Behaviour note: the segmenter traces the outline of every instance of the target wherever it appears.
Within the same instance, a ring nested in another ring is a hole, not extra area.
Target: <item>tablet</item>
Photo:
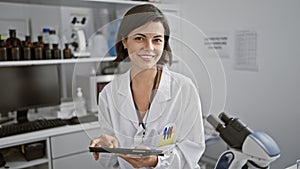
[[[149,149],[139,149],[121,148],[113,148],[93,147],[89,147],[90,152],[110,153],[125,154],[130,154],[146,156],[153,155],[163,156],[164,155],[162,150]]]

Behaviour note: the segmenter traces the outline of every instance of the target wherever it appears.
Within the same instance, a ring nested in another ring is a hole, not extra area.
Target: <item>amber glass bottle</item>
[[[58,44],[52,44],[53,47],[52,52],[53,59],[61,59],[61,51],[58,47]]]
[[[27,35],[25,37],[25,41],[24,41],[22,46],[21,49],[21,56],[22,60],[31,60],[32,56],[30,55],[32,55],[32,51],[33,45],[31,41],[31,36]]]
[[[6,45],[4,40],[0,40],[0,61],[7,61],[8,60],[7,55],[7,50]]]
[[[9,38],[6,39],[6,47],[12,47],[14,43],[15,44],[17,45],[14,45],[20,47],[21,45],[21,40],[18,38],[17,38],[16,34],[16,30],[14,29],[10,29],[9,32]]]
[[[31,46],[30,48],[29,44],[25,43],[22,48],[22,56],[23,60],[31,60]]]
[[[33,45],[31,41],[31,36],[27,35],[25,36],[25,40],[24,47],[26,45],[31,48],[33,47]]]
[[[45,43],[44,46],[44,50],[43,48],[44,54],[45,59],[52,59],[52,52],[48,43]]]
[[[43,48],[39,46],[35,46],[37,47],[34,47],[34,56],[35,60],[42,60],[43,58]]]
[[[44,53],[43,49],[44,47],[43,38],[40,34],[38,37],[37,35],[37,41],[33,43],[33,51],[32,49],[33,53],[32,51],[35,60],[42,60],[44,57]]]
[[[68,45],[66,42],[65,47],[63,50],[63,55],[64,59],[68,59],[71,58],[72,54],[70,48],[68,47],[69,43]]]
[[[37,40],[37,45],[41,47],[42,49],[44,46],[43,37],[41,35],[37,37],[38,41]]]
[[[11,57],[13,61],[17,61],[21,59],[21,57],[20,46],[19,46],[17,41],[13,41],[11,49]]]

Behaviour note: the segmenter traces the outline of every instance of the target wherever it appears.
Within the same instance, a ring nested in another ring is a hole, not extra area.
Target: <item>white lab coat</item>
[[[130,70],[123,74],[118,76],[110,83],[105,87],[99,95],[99,122],[101,126],[101,134],[105,133],[113,136],[117,138],[119,143],[119,147],[126,148],[132,148],[142,146],[147,146],[151,148],[164,150],[165,155],[159,157],[157,166],[154,168],[161,169],[194,169],[199,168],[198,162],[205,149],[204,130],[202,118],[201,105],[197,90],[190,79],[182,75],[168,70],[167,67],[163,67],[161,79],[158,89],[147,115],[143,119],[146,124],[146,131],[145,138],[142,140],[143,127],[138,125],[138,119],[135,108],[130,87]],[[123,169],[134,168],[124,160],[111,154],[100,153],[99,162],[103,168],[119,168]]]

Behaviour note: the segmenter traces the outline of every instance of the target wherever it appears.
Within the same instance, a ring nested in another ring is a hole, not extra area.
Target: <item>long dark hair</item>
[[[172,52],[169,44],[170,30],[167,20],[163,14],[158,8],[151,4],[141,4],[143,5],[138,5],[133,7],[127,11],[122,19],[119,29],[117,34],[115,48],[116,46],[117,59],[116,57],[115,62],[120,62],[127,58],[128,54],[127,49],[124,48],[122,41],[123,38],[127,38],[129,33],[135,29],[145,24],[146,23],[151,21],[156,22],[161,22],[164,28],[164,39],[165,41],[162,56],[158,62],[160,64],[165,64],[169,62],[170,66],[172,62]]]

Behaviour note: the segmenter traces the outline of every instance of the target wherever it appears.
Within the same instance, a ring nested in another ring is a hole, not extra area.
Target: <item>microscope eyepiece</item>
[[[217,129],[220,124],[221,126],[221,124],[217,118],[211,114],[207,117],[207,121],[213,126],[213,128]]]
[[[86,17],[84,17],[81,22],[81,23],[83,26],[86,22]]]
[[[221,112],[223,113],[220,113],[218,117],[220,118],[218,119],[220,119],[227,125],[232,118],[230,118],[225,112]]]
[[[74,17],[71,22],[72,24],[76,24],[77,20],[77,19],[78,18]]]
[[[215,128],[215,130],[219,132],[220,136],[230,147],[238,149],[241,149],[244,141],[249,134],[253,132],[244,124],[237,118],[231,118],[226,114],[223,112],[218,115],[219,119],[213,116],[214,115],[210,115],[207,117],[207,121]]]

